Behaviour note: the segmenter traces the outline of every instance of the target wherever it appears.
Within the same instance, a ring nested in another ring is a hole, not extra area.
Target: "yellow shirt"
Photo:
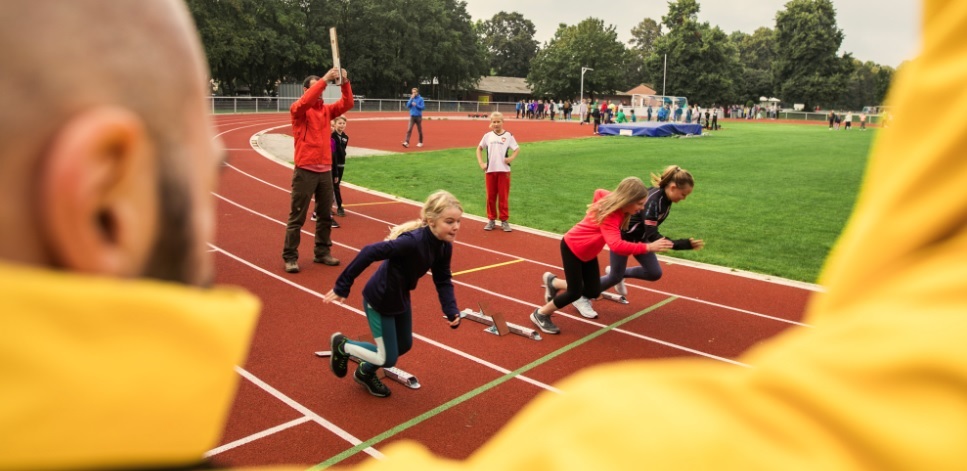
[[[260,306],[255,297],[236,289],[196,289],[170,283],[102,278],[0,263],[0,469],[75,469],[176,466],[200,462],[204,453],[217,445],[239,378],[233,367],[244,360]]]
[[[967,1],[926,0],[924,14],[922,54],[898,74],[889,99],[896,119],[876,140],[855,211],[827,263],[821,281],[828,291],[811,301],[806,320],[816,327],[791,329],[747,353],[740,359],[754,367],[746,369],[700,359],[625,362],[600,366],[580,372],[558,385],[564,394],[542,393],[465,462],[434,458],[420,445],[409,441],[386,447],[387,461],[366,461],[364,470],[581,470],[726,470],[963,469],[967,464],[967,190],[967,123],[961,116],[964,105],[939,107],[941,115],[923,120],[923,103],[967,104]]]

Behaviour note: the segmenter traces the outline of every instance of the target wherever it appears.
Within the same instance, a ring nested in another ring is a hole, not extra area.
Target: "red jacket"
[[[342,95],[339,101],[331,104],[326,104],[320,99],[324,90],[327,85],[326,81],[320,79],[305,92],[302,97],[291,105],[290,109],[295,147],[294,162],[297,167],[315,171],[325,171],[332,166],[331,140],[331,120],[353,108],[354,104],[351,86],[347,81],[340,86]]]
[[[585,218],[569,230],[563,237],[566,244],[579,259],[586,262],[594,259],[607,243],[611,251],[621,255],[628,256],[640,254],[647,252],[647,245],[643,243],[635,243],[622,240],[620,227],[626,215],[619,209],[606,216],[599,225],[590,213],[586,214]],[[595,191],[593,202],[596,202],[611,193],[607,190],[599,189]]]

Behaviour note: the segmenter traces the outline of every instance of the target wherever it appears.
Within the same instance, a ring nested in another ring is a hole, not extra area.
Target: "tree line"
[[[788,104],[855,109],[882,103],[895,69],[837,53],[843,39],[831,0],[791,0],[776,15],[775,27],[761,27],[751,34],[737,31],[730,34],[696,18],[701,8],[697,0],[670,0],[667,14],[658,21],[647,17],[632,29],[630,44],[620,42],[614,26],[592,16],[575,25],[560,25],[552,38],[542,45],[535,38],[535,25],[518,12],[501,12],[486,20],[472,21],[462,0],[188,0],[210,63],[212,80],[219,85],[218,93],[271,95],[279,83],[300,83],[306,75],[321,74],[331,66],[328,27],[338,28],[341,61],[351,74],[355,93],[377,98],[400,97],[416,85],[430,98],[458,99],[484,75],[525,77],[535,97],[574,98],[581,92],[581,66],[595,69],[584,76],[585,95],[610,95],[644,83],[661,93],[683,96],[700,105],[757,103],[760,96],[778,97]]]

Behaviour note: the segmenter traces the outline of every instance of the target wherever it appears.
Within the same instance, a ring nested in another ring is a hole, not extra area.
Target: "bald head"
[[[51,191],[49,178],[58,167],[69,168],[78,162],[58,161],[52,151],[74,152],[81,143],[69,140],[71,130],[88,129],[96,122],[104,136],[103,142],[91,142],[90,150],[103,154],[92,163],[116,160],[116,166],[102,171],[126,172],[133,168],[149,169],[129,184],[164,192],[166,187],[184,201],[186,192],[170,188],[196,183],[188,165],[198,152],[211,153],[211,131],[205,102],[207,69],[196,31],[183,2],[176,0],[117,1],[113,0],[4,0],[0,5],[0,62],[5,70],[0,76],[0,130],[8,138],[6,146],[0,147],[0,223],[5,227],[20,227],[25,230],[0,236],[0,259],[72,268],[58,250],[41,213],[57,201],[58,193]],[[111,244],[117,236],[119,210],[105,209],[90,215],[103,233],[99,236]],[[165,224],[160,219],[147,226],[141,244],[155,245]],[[158,194],[160,201],[150,201],[149,197],[126,199],[126,205],[171,204],[170,195]],[[140,254],[135,264],[150,263],[151,254]],[[165,171],[176,181],[160,181]],[[163,215],[172,208],[153,208]],[[149,211],[145,208],[129,208],[122,211]],[[124,159],[112,156],[127,152]],[[105,177],[117,180],[122,174]]]
[[[177,126],[170,126],[171,118],[202,91],[206,73],[193,26],[182,2],[162,0],[123,1],[107,0],[4,0],[0,6],[0,20],[4,26],[0,31],[0,61],[5,70],[0,79],[0,95],[8,106],[0,107],[0,124],[5,130],[19,127],[38,138],[48,134],[69,116],[87,107],[99,104],[114,103],[131,109],[149,121],[149,127],[159,131],[177,132]]]

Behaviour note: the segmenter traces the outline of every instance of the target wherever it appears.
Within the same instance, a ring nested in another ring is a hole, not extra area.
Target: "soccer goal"
[[[688,101],[686,97],[656,95],[648,95],[632,94],[631,106],[634,110],[639,121],[644,121],[648,119],[650,109],[650,121],[679,122],[685,122],[688,105]]]

